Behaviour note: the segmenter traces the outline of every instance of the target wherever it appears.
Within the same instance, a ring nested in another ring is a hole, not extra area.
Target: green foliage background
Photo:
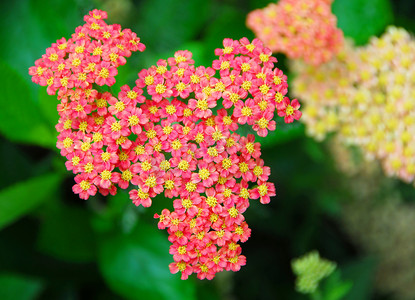
[[[150,209],[136,208],[125,193],[106,198],[99,195],[85,202],[72,194],[73,175],[65,170],[64,161],[55,148],[56,134],[54,126],[57,122],[56,98],[47,95],[45,89],[33,84],[27,70],[50,44],[63,36],[69,37],[88,11],[96,7],[108,10],[109,22],[117,23],[136,32],[147,46],[145,53],[133,55],[119,71],[116,88],[126,83],[133,83],[139,70],[173,54],[176,50],[187,49],[192,51],[197,65],[209,65],[214,57],[214,49],[221,47],[223,38],[255,37],[245,25],[246,14],[269,3],[264,0],[187,1],[167,0],[103,1],[93,0],[18,0],[0,2],[0,81],[3,85],[0,100],[0,190],[0,299],[12,300],[51,299],[307,299],[294,290],[295,279],[290,269],[291,259],[317,248],[321,255],[338,263],[342,278],[353,281],[352,289],[344,299],[392,299],[374,292],[372,281],[377,258],[368,257],[347,237],[337,222],[347,191],[338,183],[340,176],[324,144],[319,144],[304,135],[303,124],[285,126],[279,124],[276,132],[261,141],[263,145],[263,158],[272,171],[272,181],[276,183],[277,195],[266,207],[254,202],[245,215],[253,236],[243,247],[243,254],[247,256],[247,265],[238,273],[221,273],[214,281],[180,280],[180,275],[171,275],[167,265],[173,260],[168,252],[169,244],[166,233],[158,229],[152,214],[172,205],[171,201],[160,197]],[[414,31],[415,6],[411,0],[394,1],[382,0],[335,0],[333,6],[340,28],[358,44],[365,44],[370,36],[381,34],[387,24],[396,24]],[[326,285],[333,300],[343,287],[332,280]],[[277,55],[279,67],[287,72],[285,57]]]

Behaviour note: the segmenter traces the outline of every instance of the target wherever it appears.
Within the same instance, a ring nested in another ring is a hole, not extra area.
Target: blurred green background
[[[171,206],[171,200],[159,197],[149,209],[136,208],[128,198],[128,194],[121,192],[113,197],[96,196],[85,202],[72,193],[73,175],[65,169],[64,160],[56,149],[57,99],[53,96],[48,96],[45,89],[31,82],[28,70],[53,42],[62,37],[69,37],[77,26],[83,23],[82,17],[95,7],[108,11],[109,23],[117,23],[136,32],[148,49],[143,53],[134,54],[119,70],[116,86],[134,82],[140,69],[155,64],[158,59],[172,56],[176,50],[188,49],[193,52],[196,65],[210,65],[216,48],[221,47],[223,38],[255,38],[245,24],[246,15],[254,9],[266,6],[270,2],[263,0],[194,0],[190,1],[164,0],[18,0],[0,2],[0,80],[3,84],[0,99],[0,179],[0,299],[24,300],[35,299],[308,299],[295,291],[295,278],[291,270],[290,260],[316,248],[322,256],[336,262],[343,281],[352,282],[352,287],[343,300],[385,299],[415,299],[415,292],[407,291],[404,297],[396,288],[382,289],[382,280],[375,274],[384,258],[351,234],[347,224],[362,207],[355,203],[362,194],[375,200],[387,193],[396,195],[413,210],[415,195],[413,187],[378,174],[346,176],[336,168],[340,159],[329,142],[318,143],[305,136],[303,125],[299,123],[287,126],[278,123],[277,131],[261,141],[263,145],[263,158],[272,171],[271,180],[277,186],[277,196],[266,206],[254,202],[245,214],[253,235],[242,247],[248,263],[240,272],[221,273],[212,281],[200,281],[192,277],[182,282],[179,275],[171,275],[167,265],[172,261],[166,232],[158,230],[153,214]],[[413,32],[415,28],[415,2],[411,0],[390,1],[384,0],[334,0],[333,7],[340,28],[359,45],[365,44],[371,35],[380,35],[388,24],[395,24]],[[328,289],[326,300],[336,300],[336,280],[323,282],[323,289]],[[373,190],[359,194],[354,188],[357,182],[366,182]],[[285,56],[277,55],[279,67],[289,76]],[[406,248],[408,240],[398,239],[397,248]],[[388,280],[394,280],[395,269],[391,268]],[[386,223],[385,232],[392,232]]]

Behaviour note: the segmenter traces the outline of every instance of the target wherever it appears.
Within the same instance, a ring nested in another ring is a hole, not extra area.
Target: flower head
[[[269,130],[275,130],[275,94],[279,93],[283,97],[287,92],[286,77],[274,67],[275,59],[259,40],[249,41],[245,38],[240,40],[224,39],[224,48],[214,51],[219,57],[208,67],[195,67],[191,52],[186,50],[178,51],[170,58],[139,72],[134,88],[123,85],[117,96],[101,89],[114,84],[118,68],[133,51],[143,51],[145,47],[135,33],[128,29],[123,30],[118,26],[104,23],[107,13],[95,10],[85,17],[86,24],[78,28],[71,39],[58,41],[28,70],[35,83],[48,86],[48,93],[58,92],[60,121],[56,127],[59,133],[57,146],[68,160],[66,167],[76,174],[73,190],[83,199],[87,199],[98,191],[105,195],[117,193],[117,188],[126,189],[132,186],[129,195],[134,204],[149,207],[156,196],[162,193],[173,201],[173,212],[165,209],[158,216],[160,229],[167,229],[174,262],[169,266],[172,273],[181,272],[183,280],[195,272],[200,279],[212,279],[216,273],[226,269],[236,271],[247,262],[238,243],[246,241],[250,235],[250,230],[242,215],[249,206],[249,199],[256,199],[265,204],[275,195],[275,185],[267,180],[271,171],[260,158],[260,144],[255,142],[255,136],[242,137],[234,131],[241,125],[251,126],[260,136],[266,136]],[[286,100],[277,111],[285,111],[285,123],[299,118],[298,102]],[[296,112],[290,113],[289,106]]]

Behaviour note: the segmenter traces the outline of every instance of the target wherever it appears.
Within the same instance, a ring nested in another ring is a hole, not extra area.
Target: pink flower
[[[108,62],[105,62],[105,61],[100,64],[96,66],[95,76],[96,75],[97,76],[94,82],[100,86],[106,85],[110,86],[114,84],[115,82],[115,78],[114,78],[118,73],[117,69],[114,67]]]
[[[286,123],[291,123],[295,120],[299,120],[302,114],[300,110],[299,112],[300,105],[297,99],[293,99],[291,103],[287,97],[283,100],[282,104],[278,110],[278,116],[283,117],[284,117],[285,124]]]

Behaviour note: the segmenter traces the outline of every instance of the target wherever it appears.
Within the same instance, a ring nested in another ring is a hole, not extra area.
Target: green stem
[[[111,87],[109,85],[108,88],[109,92],[113,95],[112,96],[116,97],[116,96],[113,91]]]
[[[97,84],[93,83],[93,89],[97,90],[99,93],[102,93],[107,92],[99,86]]]

